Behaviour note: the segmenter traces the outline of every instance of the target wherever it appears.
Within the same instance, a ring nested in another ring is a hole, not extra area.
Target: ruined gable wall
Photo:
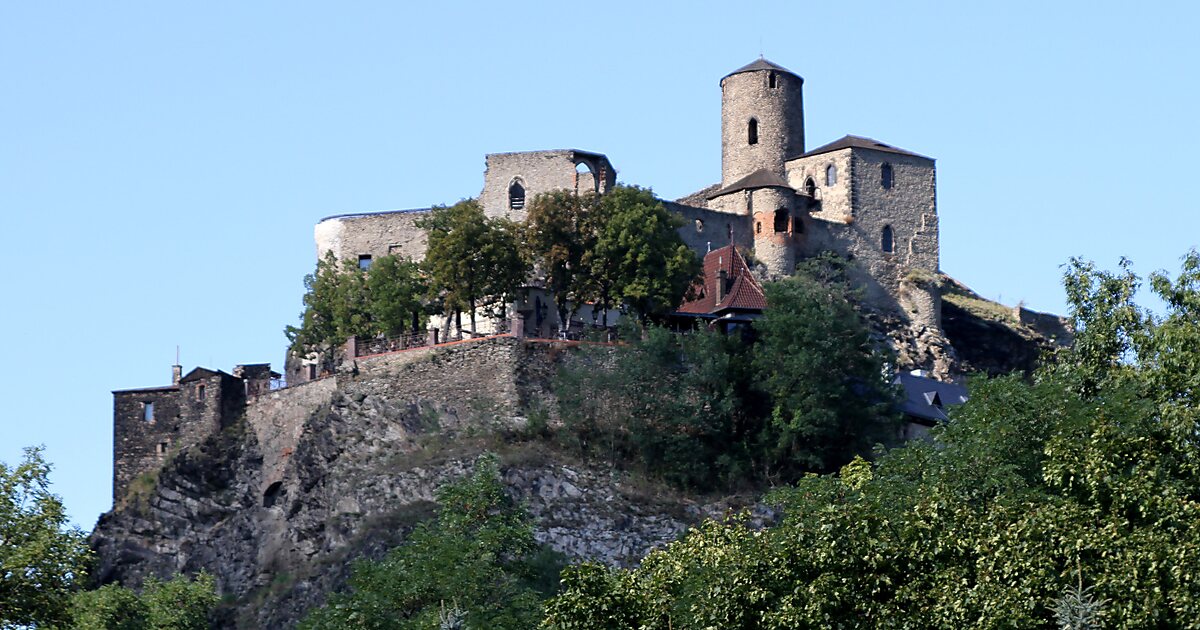
[[[520,178],[525,190],[526,208],[536,195],[560,189],[582,192],[594,192],[596,184],[593,177],[584,174],[577,188],[576,166],[572,151],[538,151],[534,152],[491,154],[487,156],[483,190],[480,196],[480,202],[486,215],[490,217],[505,216],[515,221],[523,221],[526,215],[525,209],[509,210],[509,188],[514,179]]]

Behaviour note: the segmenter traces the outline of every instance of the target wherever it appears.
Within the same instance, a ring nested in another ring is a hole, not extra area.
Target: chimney
[[[725,295],[728,278],[727,277],[727,273],[724,268],[719,271],[716,301],[717,305],[722,301]]]
[[[172,385],[179,385],[181,380],[182,374],[182,366],[177,364],[172,366]]]

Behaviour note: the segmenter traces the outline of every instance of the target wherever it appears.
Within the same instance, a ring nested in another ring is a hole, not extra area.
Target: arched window
[[[885,162],[881,167],[881,186],[885,189],[890,189],[893,184],[893,170],[891,165]]]
[[[810,177],[805,180],[804,186],[804,191],[805,195],[811,198],[815,199],[816,193],[816,186],[814,180]]]
[[[576,188],[578,192],[589,193],[593,193],[598,192],[599,182],[598,178],[586,162],[580,162],[576,164]]]
[[[758,144],[758,121],[754,118],[750,118],[748,125],[748,144],[753,145]]]
[[[519,180],[514,180],[510,186],[508,191],[509,197],[509,207],[513,210],[520,210],[524,208],[525,204],[525,190]]]
[[[773,224],[774,232],[777,233],[782,233],[787,232],[789,220],[787,208],[781,208],[775,211]]]
[[[837,169],[835,165],[831,164],[827,166],[825,174],[826,174],[826,185],[831,186],[835,185],[837,181]]]
[[[804,234],[804,227],[802,218],[800,216],[796,216],[792,218],[793,224],[793,228],[792,230],[794,234]]]
[[[881,242],[881,248],[884,253],[894,253],[894,236],[893,229],[889,226],[885,226],[882,231]]]
[[[777,80],[775,72],[769,72],[769,77],[768,81],[769,83],[769,87],[773,89],[777,87]]]

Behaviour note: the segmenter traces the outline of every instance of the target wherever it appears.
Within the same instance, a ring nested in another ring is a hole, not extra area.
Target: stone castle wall
[[[604,156],[585,152],[568,150],[488,154],[486,158],[486,169],[484,177],[484,186],[479,199],[486,215],[490,217],[504,216],[516,221],[523,221],[526,215],[526,209],[510,209],[509,190],[513,181],[520,181],[524,189],[526,207],[537,194],[563,189],[582,194],[605,192],[615,184],[615,171]],[[577,165],[583,165],[585,169],[577,170]]]
[[[318,261],[328,251],[332,251],[337,259],[356,261],[360,255],[370,255],[374,260],[390,254],[420,260],[424,258],[427,245],[425,232],[416,226],[416,222],[427,215],[428,210],[404,210],[398,211],[331,217],[320,222],[315,226],[314,234]]]
[[[287,462],[298,443],[304,426],[312,414],[329,405],[337,388],[337,376],[309,382],[261,394],[248,402],[245,413],[245,420],[257,439],[262,457],[261,492],[265,492],[269,485],[280,480]]]

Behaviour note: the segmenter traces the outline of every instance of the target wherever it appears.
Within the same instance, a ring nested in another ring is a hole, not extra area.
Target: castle
[[[761,58],[722,77],[722,181],[664,205],[684,220],[678,234],[699,256],[728,245],[751,252],[761,275],[769,278],[790,275],[800,259],[831,250],[852,261],[869,307],[906,326],[912,337],[941,338],[941,297],[933,283],[922,281],[939,272],[935,163],[932,159],[864,137],[848,136],[810,150],[806,149],[801,76]],[[273,409],[253,405],[271,391],[274,374],[266,364],[238,366],[232,374],[198,368],[185,376],[177,365],[171,386],[114,391],[114,502],[119,500],[138,476],[156,470],[170,451],[200,440],[246,414],[269,456],[263,491],[266,497],[278,486],[279,467],[298,437],[299,425],[308,410],[333,390],[328,383],[292,394]],[[488,154],[480,202],[486,215],[524,220],[526,203],[540,193],[558,190],[604,194],[616,184],[616,169],[603,154],[576,150]],[[429,209],[339,215],[323,219],[314,228],[318,258],[330,250],[339,260],[354,260],[364,267],[381,256],[398,255],[420,260],[425,254],[425,233],[415,224]],[[516,336],[545,337],[558,326],[552,308],[547,317],[517,317],[524,329]],[[533,311],[544,296],[527,296],[514,306],[517,313]],[[316,373],[288,367],[290,384],[313,380]]]

